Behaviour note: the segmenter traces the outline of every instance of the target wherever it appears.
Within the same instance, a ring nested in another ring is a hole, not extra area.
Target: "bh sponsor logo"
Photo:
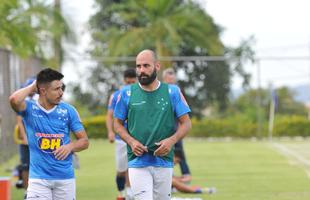
[[[57,149],[61,146],[63,145],[63,140],[64,134],[50,134],[40,133],[36,133],[36,135],[38,138],[38,145],[41,150],[46,153],[51,153]]]

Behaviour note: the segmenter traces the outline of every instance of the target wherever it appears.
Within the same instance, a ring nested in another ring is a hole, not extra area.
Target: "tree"
[[[106,57],[127,56],[134,56],[143,49],[152,49],[156,51],[159,56],[224,56],[228,55],[228,51],[220,39],[221,28],[215,24],[212,18],[198,4],[191,1],[177,0],[130,0],[126,1],[122,0],[96,0],[98,7],[98,11],[90,20],[92,35],[94,42],[91,52],[92,56],[96,58]],[[179,83],[187,98],[191,106],[194,115],[201,116],[201,111],[209,104],[218,104],[221,111],[227,107],[229,90],[230,90],[230,78],[233,71],[229,63],[225,61],[214,62],[196,61],[182,61],[173,63],[169,62],[162,63],[163,68],[173,66],[180,73],[184,74]],[[130,66],[134,63],[118,62],[109,63],[101,62],[99,58],[97,67],[109,69],[109,67]],[[240,68],[239,73],[242,68],[239,64]],[[246,72],[241,75],[245,76]]]
[[[230,74],[231,74],[229,65],[224,61],[180,61],[175,64],[175,70],[183,75],[181,79],[179,79],[178,84],[184,92],[189,105],[191,105],[192,113],[198,117],[202,117],[202,110],[209,106],[215,106],[216,103],[218,108],[221,111],[225,110],[228,103],[228,95],[230,88]],[[196,49],[192,47],[184,47],[181,55],[194,55],[198,56],[205,55],[205,52],[201,52]]]
[[[282,87],[277,89],[278,102],[277,107],[277,111],[279,114],[294,115],[292,114],[298,115],[302,115],[306,116],[307,115],[307,111],[305,107],[302,102],[297,102],[294,98],[295,92],[286,87]]]
[[[250,89],[236,99],[233,103],[231,107],[227,112],[230,112],[227,114],[241,114],[246,116],[249,120],[253,121],[257,121],[257,104],[256,101],[258,91],[262,100],[262,104],[260,108],[262,111],[265,122],[269,116],[269,109],[271,98],[272,98],[269,90],[263,89],[258,90],[256,89]],[[294,92],[290,90],[286,87],[283,87],[276,89],[277,99],[276,110],[276,114],[283,115],[301,115],[306,116],[307,112],[303,104],[294,100]]]
[[[155,50],[159,56],[170,56],[179,55],[182,46],[184,46],[184,40],[208,49],[208,55],[223,55],[224,51],[224,47],[219,38],[219,29],[214,23],[211,17],[204,12],[198,5],[190,1],[164,0],[129,0],[127,1],[119,1],[122,3],[110,3],[110,6],[105,4],[108,7],[106,12],[112,15],[107,19],[103,22],[97,21],[100,15],[96,15],[91,22],[93,29],[93,36],[99,48],[94,49],[99,51],[101,56],[121,56],[136,55],[142,49],[147,48]],[[96,1],[99,3],[106,1]]]
[[[44,0],[2,0],[0,7],[0,46],[6,48],[23,57],[38,56],[54,67],[58,67],[60,63],[54,64],[50,62],[54,57],[54,53],[50,50],[54,48],[51,41],[54,37],[65,36],[67,39],[74,38],[71,30],[60,12],[50,5],[46,4]]]

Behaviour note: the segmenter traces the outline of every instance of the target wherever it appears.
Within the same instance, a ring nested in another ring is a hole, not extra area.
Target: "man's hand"
[[[54,151],[53,152],[54,155],[56,159],[61,160],[63,160],[67,158],[68,156],[72,151],[73,147],[72,148],[72,143],[69,144],[61,146],[57,149]]]
[[[36,80],[34,81],[33,82],[30,87],[32,88],[32,93],[38,93],[38,90]]]
[[[131,143],[130,141],[130,146],[131,148],[133,153],[137,156],[141,156],[145,153],[143,152],[148,152],[148,151],[147,147],[143,146],[139,141],[135,140],[134,139]]]
[[[110,143],[114,143],[115,139],[115,133],[111,131],[112,132],[108,132],[108,139]]]
[[[166,156],[170,151],[172,147],[175,143],[172,138],[167,138],[159,142],[155,143],[158,147],[159,146],[154,153],[154,156]]]

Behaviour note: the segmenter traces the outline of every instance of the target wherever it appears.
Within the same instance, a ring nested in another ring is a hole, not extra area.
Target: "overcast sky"
[[[310,6],[310,1],[306,0],[198,0],[201,4],[213,18],[216,23],[225,29],[221,37],[225,45],[232,46],[238,45],[242,39],[246,39],[252,35],[255,37],[256,41],[254,48],[259,58],[264,58],[272,56],[283,57],[309,57],[310,53],[310,28],[309,24],[310,14],[309,10]],[[265,88],[270,82],[277,87],[285,85],[294,87],[293,86],[305,84],[310,84],[310,63],[309,59],[281,60],[266,60],[262,59],[260,63],[261,73],[261,83]],[[89,38],[87,35],[87,21],[94,9],[92,0],[77,0],[73,1],[67,0],[62,0],[64,13],[74,20],[74,27],[78,33],[80,45],[75,50],[82,54],[84,50],[88,45]],[[72,78],[66,80],[75,80],[79,75],[72,76],[72,68],[80,67],[90,64],[81,58],[77,63],[67,62],[64,66],[64,74],[70,74]],[[245,69],[252,75],[251,85],[257,87],[257,65],[248,64]],[[240,87],[240,80],[234,77],[233,84],[234,89]],[[80,68],[79,72],[84,72]]]

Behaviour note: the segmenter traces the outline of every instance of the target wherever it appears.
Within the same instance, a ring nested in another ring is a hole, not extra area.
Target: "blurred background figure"
[[[108,139],[110,143],[115,143],[115,149],[116,171],[117,171],[116,178],[116,183],[119,194],[118,195],[117,200],[124,200],[127,195],[129,200],[131,197],[131,193],[128,175],[128,168],[127,161],[128,163],[127,152],[127,145],[120,137],[117,133],[115,135],[113,128],[113,116],[115,107],[120,90],[117,90],[110,96],[108,105],[108,109],[106,119],[106,125],[108,132]],[[132,84],[136,82],[136,73],[135,69],[131,68],[124,71],[123,78],[124,85]],[[124,189],[126,185],[127,189]]]
[[[181,177],[174,177],[174,179],[178,179],[180,181],[185,183],[189,183],[191,180],[191,175],[188,163],[187,163],[183,146],[183,140],[179,140],[175,145],[175,149],[177,149],[182,155],[179,163],[182,175]],[[176,84],[177,80],[176,79],[176,74],[173,68],[168,68],[163,71],[163,82],[170,84]]]
[[[26,190],[28,186],[29,166],[29,149],[27,137],[27,129],[25,123],[25,122],[21,116],[17,114],[16,118],[15,135],[15,142],[19,144],[20,165],[17,166],[18,175],[19,179],[16,183],[16,187],[19,188],[23,188]],[[20,88],[23,88],[28,86],[32,84],[35,80],[36,79],[32,77],[32,78],[27,79],[25,83],[22,84]],[[25,98],[31,101],[36,101],[38,98],[38,94],[34,93],[33,92]]]

